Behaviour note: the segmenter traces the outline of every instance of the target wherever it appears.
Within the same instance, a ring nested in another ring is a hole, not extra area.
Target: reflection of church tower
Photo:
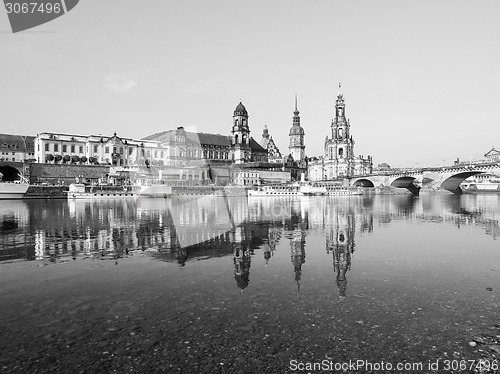
[[[297,97],[295,97],[295,109],[293,119],[293,124],[290,130],[289,135],[290,141],[289,150],[290,154],[295,162],[300,165],[305,159],[304,129],[301,127],[300,122],[299,112],[297,108]]]
[[[248,113],[244,105],[240,102],[237,106],[234,112],[233,116],[232,137],[232,141],[234,148],[234,159],[235,163],[242,163],[246,161],[249,161],[251,156],[250,151],[250,132],[248,122]]]
[[[249,251],[246,247],[246,243],[244,242],[242,234],[241,227],[237,227],[232,234],[231,242],[233,249],[233,260],[235,268],[234,274],[237,285],[242,290],[249,285],[249,276],[251,261],[251,257]]]
[[[351,258],[355,245],[354,241],[355,227],[354,215],[350,214],[344,215],[337,213],[335,217],[336,220],[334,228],[327,237],[326,244],[327,254],[332,250],[334,272],[337,274],[336,281],[339,291],[339,295],[342,300],[346,297],[347,283],[346,273],[351,267]]]
[[[292,236],[290,244],[291,252],[291,261],[294,267],[295,279],[299,291],[300,290],[301,268],[305,261],[305,231],[298,228],[292,232]]]

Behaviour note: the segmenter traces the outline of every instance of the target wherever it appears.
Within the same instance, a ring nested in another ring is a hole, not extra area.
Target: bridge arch
[[[466,171],[468,172],[463,172],[455,174],[451,176],[446,179],[441,183],[440,187],[449,191],[456,194],[461,194],[462,192],[460,185],[464,180],[472,176],[479,174],[483,174],[483,171]]]
[[[0,165],[0,171],[2,179],[2,181],[6,182],[10,182],[14,181],[19,180],[21,179],[20,174],[21,176],[21,171],[14,167],[9,165]]]
[[[367,178],[359,178],[361,179],[357,179],[353,184],[353,186],[358,187],[375,187],[374,183],[369,179]]]

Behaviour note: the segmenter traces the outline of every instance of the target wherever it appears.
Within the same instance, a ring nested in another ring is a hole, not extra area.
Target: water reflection
[[[185,267],[193,260],[203,260],[231,256],[233,265],[236,285],[241,290],[250,287],[251,269],[272,264],[280,246],[289,247],[288,274],[299,292],[307,258],[318,255],[316,249],[308,247],[309,235],[319,235],[323,237],[326,253],[332,264],[340,299],[347,296],[347,272],[351,269],[357,238],[370,235],[379,228],[387,228],[396,222],[418,222],[474,228],[495,239],[500,235],[499,217],[500,203],[498,196],[479,196],[430,195],[426,196],[365,196],[342,199],[307,198],[292,201],[278,198],[257,199],[208,197],[161,199],[140,199],[136,201],[59,200],[47,201],[0,201],[0,261],[33,260],[50,263],[89,259],[111,260],[118,264],[119,259],[139,254],[145,254],[157,260]]]

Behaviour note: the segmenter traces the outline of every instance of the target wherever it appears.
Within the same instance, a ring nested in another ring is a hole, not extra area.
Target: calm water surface
[[[297,363],[330,362],[341,363],[360,359],[375,362],[420,362],[426,365],[437,360],[481,359],[488,346],[469,346],[472,340],[499,327],[500,253],[500,197],[496,195],[434,195],[418,196],[367,196],[344,198],[211,198],[142,199],[126,201],[74,201],[56,200],[0,201],[0,342],[0,369],[7,371],[65,371],[68,366],[76,372],[102,371],[227,372],[292,372],[290,361]]]

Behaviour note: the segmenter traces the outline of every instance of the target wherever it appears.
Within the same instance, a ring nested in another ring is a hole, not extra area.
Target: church
[[[360,175],[372,173],[372,157],[355,156],[354,151],[354,141],[350,129],[350,120],[346,118],[344,97],[342,92],[339,92],[335,104],[335,117],[332,121],[331,126],[331,136],[326,137],[324,145],[324,156],[317,158],[310,159],[308,165],[308,178],[312,181],[319,181],[332,180],[352,177],[354,175]]]

